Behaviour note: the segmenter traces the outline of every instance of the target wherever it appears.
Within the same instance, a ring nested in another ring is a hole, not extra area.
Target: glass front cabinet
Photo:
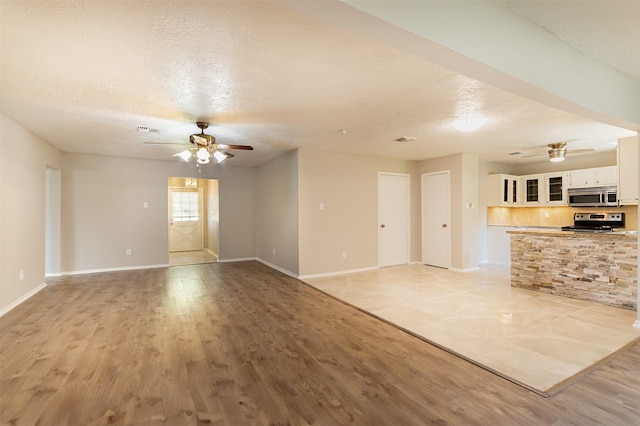
[[[520,182],[519,177],[505,174],[493,174],[488,176],[488,206],[515,206],[520,205]]]
[[[544,175],[545,189],[545,204],[550,205],[567,205],[567,193],[568,181],[567,174],[563,172],[557,173],[549,173]]]
[[[545,201],[545,183],[544,175],[538,174],[534,175],[526,175],[520,177],[522,184],[524,195],[522,204],[528,206],[533,206],[542,205]]]

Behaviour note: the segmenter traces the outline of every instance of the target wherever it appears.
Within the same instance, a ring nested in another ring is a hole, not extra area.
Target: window
[[[197,190],[195,191],[172,191],[172,219],[174,222],[199,221],[199,195]]]

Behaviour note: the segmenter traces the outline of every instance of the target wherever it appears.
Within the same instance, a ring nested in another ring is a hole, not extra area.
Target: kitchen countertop
[[[600,238],[609,237],[622,238],[637,239],[637,230],[628,230],[622,229],[611,232],[586,232],[564,231],[559,227],[517,227],[516,229],[508,230],[507,233],[512,234],[537,234],[543,236],[574,237],[593,238]]]

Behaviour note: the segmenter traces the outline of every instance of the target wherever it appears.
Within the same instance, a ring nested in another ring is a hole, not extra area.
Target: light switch
[[[147,208],[149,207],[149,203],[146,201],[144,202],[143,203],[143,208]]]

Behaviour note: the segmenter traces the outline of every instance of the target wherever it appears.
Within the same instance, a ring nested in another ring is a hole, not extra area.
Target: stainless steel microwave
[[[568,205],[574,207],[606,207],[617,206],[617,186],[606,186],[604,187],[572,188],[568,188]]]

